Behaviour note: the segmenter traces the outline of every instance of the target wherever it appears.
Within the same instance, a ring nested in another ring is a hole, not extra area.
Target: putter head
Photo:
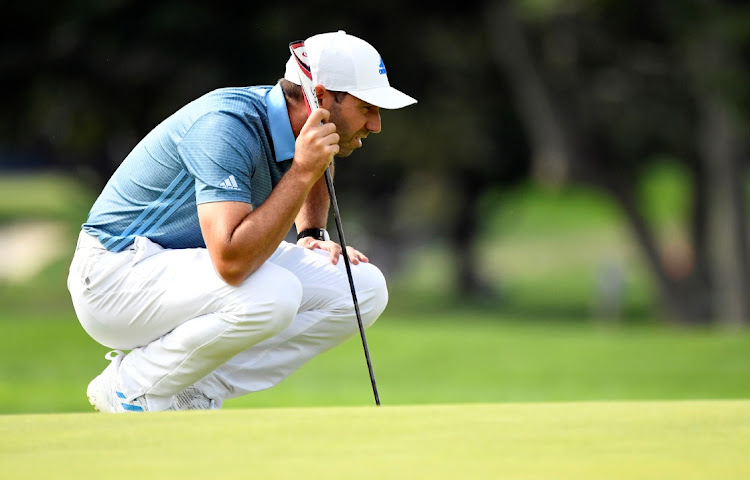
[[[291,53],[295,60],[298,67],[298,71],[300,82],[308,113],[308,115],[319,106],[313,83],[311,69],[307,57],[304,41],[299,41],[291,42],[289,46]]]

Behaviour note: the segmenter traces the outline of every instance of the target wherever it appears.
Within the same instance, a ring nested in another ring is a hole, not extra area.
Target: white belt
[[[79,235],[77,244],[77,248],[90,248],[105,249],[105,248],[96,237],[93,236],[82,230]]]
[[[77,246],[77,248],[90,248],[106,250],[106,246],[105,248],[98,239],[98,238],[93,236],[82,230],[79,235]],[[133,244],[124,250],[128,250],[133,249]]]
[[[98,239],[99,238],[93,236],[82,230],[79,235],[77,246],[76,248],[91,248],[96,249],[107,250]],[[123,251],[132,250],[136,249],[135,242],[123,249]]]

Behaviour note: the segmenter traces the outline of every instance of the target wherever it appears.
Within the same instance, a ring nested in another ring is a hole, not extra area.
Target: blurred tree
[[[400,34],[389,40],[400,46],[402,55],[386,65],[395,73],[391,80],[419,99],[418,106],[398,112],[383,112],[384,131],[389,140],[374,139],[366,156],[357,159],[359,167],[337,173],[347,183],[354,184],[362,171],[378,172],[379,181],[368,181],[356,186],[365,198],[378,200],[369,203],[371,209],[359,204],[356,210],[367,211],[366,221],[372,224],[380,244],[388,249],[388,260],[398,266],[417,249],[442,240],[449,244],[456,277],[452,282],[458,295],[466,299],[493,295],[492,289],[478,271],[479,258],[474,248],[481,224],[479,202],[488,190],[521,180],[527,176],[526,144],[509,98],[504,94],[504,82],[488,55],[487,36],[477,25],[482,25],[480,2],[467,2],[458,16],[451,4],[432,5],[430,9],[398,7],[399,17],[389,17],[389,25]]]
[[[379,256],[393,270],[415,249],[436,238],[448,238],[456,252],[457,290],[469,294],[484,286],[477,273],[472,249],[479,225],[477,203],[484,189],[524,176],[523,145],[516,141],[521,132],[506,98],[499,95],[480,95],[481,86],[503,83],[486,54],[486,38],[476,27],[480,20],[479,2],[469,2],[460,16],[450,4],[434,5],[427,11],[421,6],[386,0],[352,10],[325,8],[306,2],[272,3],[259,8],[251,3],[222,2],[111,0],[61,3],[40,8],[32,2],[6,5],[8,28],[1,32],[0,64],[6,93],[11,92],[0,120],[0,144],[18,152],[34,152],[59,167],[85,177],[98,190],[138,140],[156,124],[185,103],[216,87],[273,83],[282,75],[289,41],[324,31],[343,29],[370,41],[383,54],[392,83],[420,100],[418,107],[398,112],[383,112],[384,138],[373,139],[356,157],[357,167],[336,169],[343,214],[348,219],[359,217],[363,229],[373,238],[370,247],[387,246],[388,254]],[[441,192],[431,206],[419,197],[428,191]]]
[[[358,242],[374,239],[362,248],[387,269],[395,270],[412,251],[437,238],[446,239],[455,253],[456,288],[463,296],[485,292],[473,248],[481,221],[478,205],[485,192],[530,176],[553,188],[577,181],[608,192],[623,209],[658,285],[666,308],[675,318],[696,322],[718,318],[730,324],[745,323],[750,315],[747,224],[743,190],[747,172],[748,66],[750,14],[744,2],[609,0],[603,2],[536,0],[462,2],[460,12],[451,4],[420,5],[387,0],[350,9],[324,8],[306,1],[271,4],[161,0],[93,0],[64,3],[12,2],[4,6],[4,28],[0,33],[0,67],[4,94],[0,126],[0,151],[43,157],[63,169],[83,176],[99,189],[135,143],[156,124],[185,103],[216,87],[273,83],[282,75],[288,41],[340,28],[370,41],[382,53],[392,84],[418,98],[419,105],[397,112],[383,112],[383,132],[352,158],[358,166],[337,168],[337,187],[347,229],[359,229]],[[643,171],[664,155],[679,161],[690,174],[693,198],[689,246],[677,270],[668,260],[680,252],[665,251],[640,206],[636,188]]]
[[[750,321],[747,217],[744,188],[747,172],[748,71],[746,62],[750,32],[750,7],[740,2],[663,2],[629,1],[581,2],[496,2],[488,5],[486,17],[492,40],[492,50],[498,66],[507,77],[532,147],[532,172],[539,181],[552,186],[579,181],[608,192],[623,211],[632,228],[660,290],[664,306],[674,319],[690,322],[707,322],[716,319],[733,327]],[[690,229],[689,269],[676,272],[665,259],[654,231],[639,206],[636,187],[640,175],[650,163],[665,155],[681,161],[690,173],[693,187],[693,210]]]

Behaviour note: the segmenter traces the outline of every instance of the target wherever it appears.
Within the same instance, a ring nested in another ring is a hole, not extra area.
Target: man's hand
[[[295,154],[292,166],[295,170],[311,174],[314,181],[322,176],[324,171],[332,162],[335,156],[339,151],[339,136],[336,132],[335,124],[326,122],[330,116],[330,112],[322,108],[318,108],[311,113],[302,128],[295,142]]]
[[[331,241],[318,240],[312,237],[304,237],[297,241],[297,245],[311,250],[318,249],[328,251],[330,255],[331,263],[337,264],[342,253],[342,249],[340,245],[335,242]],[[350,246],[347,246],[347,254],[352,265],[355,265],[361,262],[368,263],[369,259],[362,253]]]

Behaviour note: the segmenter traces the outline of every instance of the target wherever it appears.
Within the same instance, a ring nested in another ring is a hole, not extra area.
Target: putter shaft
[[[347,272],[352,297],[361,338],[365,355],[376,406],[380,406],[380,401],[365,334],[365,330],[362,321],[352,274],[342,225],[334,187],[329,167],[324,174],[334,215],[337,230]]]

